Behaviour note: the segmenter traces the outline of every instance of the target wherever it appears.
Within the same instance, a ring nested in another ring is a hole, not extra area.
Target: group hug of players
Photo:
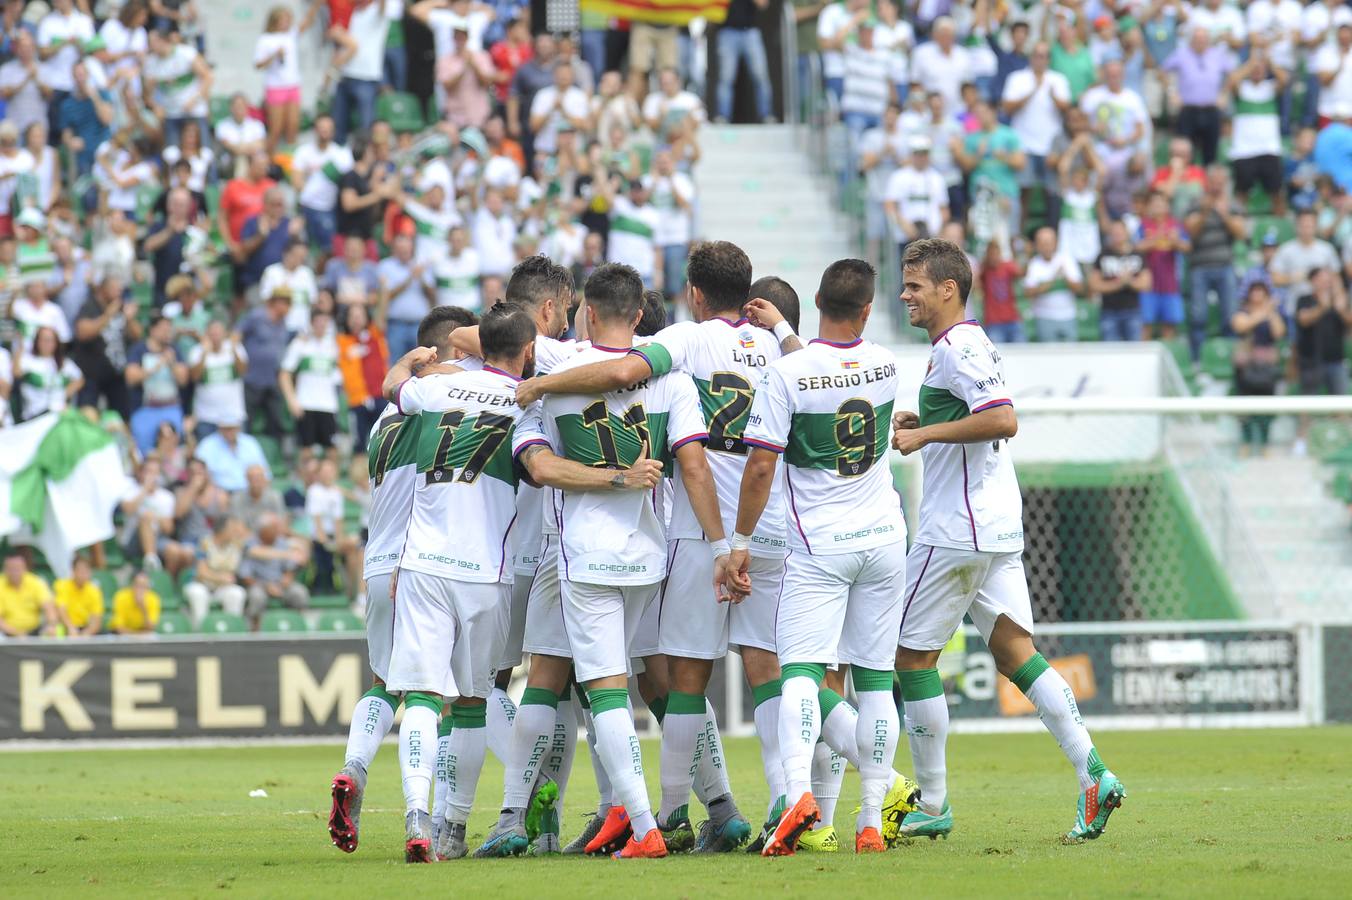
[[[398,749],[407,810],[405,859],[421,863],[469,855],[466,827],[488,750],[505,768],[500,818],[474,856],[574,853],[653,858],[676,852],[835,850],[834,810],[846,761],[861,775],[855,852],[882,852],[904,837],[946,837],[953,827],[944,762],[949,713],[936,661],[968,614],[1003,672],[1030,699],[1075,770],[1080,784],[1072,840],[1098,837],[1126,791],[1095,750],[1068,684],[1033,647],[1031,606],[1024,575],[1021,497],[1007,445],[1018,429],[999,354],[977,322],[963,320],[973,275],[962,248],[938,239],[908,244],[901,301],[934,345],[915,412],[897,410],[897,359],[863,337],[874,299],[875,271],[863,260],[839,260],[824,272],[816,298],[820,336],[799,341],[797,295],[778,277],[752,281],[752,263],[738,246],[721,240],[696,244],[688,259],[690,321],[666,326],[663,303],[627,265],[603,264],[589,277],[567,341],[574,286],[568,271],[539,256],[520,263],[498,303],[478,318],[456,307],[435,308],[422,323],[418,346],[393,366],[384,383],[390,405],[371,433],[367,633],[375,684],[355,708],[343,768],[332,781],[331,840],[344,851],[356,850],[367,768],[403,703]],[[758,837],[732,798],[714,709],[705,696],[713,664],[734,649],[750,687],[769,800]],[[558,822],[581,722],[601,794],[587,828],[563,847]],[[651,807],[627,685],[634,672],[644,701],[661,726],[661,803]],[[923,498],[911,550],[889,462],[889,448],[924,455]],[[527,687],[515,706],[504,690],[524,651],[530,655]],[[904,726],[916,781],[892,768]],[[688,811],[693,792],[708,813],[696,833]]]

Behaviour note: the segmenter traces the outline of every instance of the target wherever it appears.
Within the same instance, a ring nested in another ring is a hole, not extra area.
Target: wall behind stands
[[[198,2],[199,14],[203,17],[207,60],[212,65],[214,78],[212,96],[226,96],[241,90],[253,105],[261,106],[263,95],[262,73],[253,67],[254,45],[262,32],[267,15],[274,3],[250,2],[222,3]],[[300,36],[300,63],[302,78],[302,108],[312,109],[329,54],[328,50],[322,48],[322,35],[316,25]],[[280,5],[292,6],[297,24],[303,16],[305,4],[297,0],[280,0]]]

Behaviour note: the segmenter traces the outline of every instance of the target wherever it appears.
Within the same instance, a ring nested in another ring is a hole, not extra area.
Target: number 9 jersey
[[[518,378],[487,365],[481,371],[434,375],[406,380],[395,395],[399,413],[419,417],[415,483],[410,524],[399,568],[459,581],[511,583],[513,574],[506,545],[516,513],[517,470],[514,459],[515,424],[524,412],[516,403],[515,389]]]
[[[829,556],[905,542],[905,525],[889,464],[889,442],[892,411],[897,391],[896,360],[888,350],[858,338],[846,345],[814,339],[801,351],[784,356],[768,367],[755,393],[744,437],[746,444],[783,454],[791,550]]]

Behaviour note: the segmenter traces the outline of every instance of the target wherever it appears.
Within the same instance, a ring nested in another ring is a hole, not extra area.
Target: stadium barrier
[[[353,704],[368,685],[365,643],[359,638],[325,635],[273,637],[242,635],[167,639],[16,640],[0,643],[0,741],[16,744],[34,740],[331,737],[345,736]],[[1082,712],[1093,729],[1268,727],[1352,721],[1352,623],[1215,622],[1064,624],[1040,627],[1037,638],[1043,653],[1076,690]],[[940,663],[949,685],[948,698],[956,731],[1007,731],[1040,729],[1032,707],[996,670],[978,635],[969,627],[964,647],[951,646]],[[753,732],[753,707],[735,654],[717,666],[710,689],[725,735],[745,735]]]

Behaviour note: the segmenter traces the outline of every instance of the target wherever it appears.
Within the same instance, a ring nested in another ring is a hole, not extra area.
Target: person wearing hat
[[[37,51],[33,36],[29,31],[19,29],[15,34],[11,43],[12,58],[0,66],[0,100],[4,100],[4,121],[14,126],[21,135],[29,126],[38,122],[49,123],[48,111],[50,87],[42,81],[42,69],[38,62]]]
[[[169,319],[173,330],[173,340],[181,355],[186,359],[203,338],[211,316],[201,298],[202,291],[192,275],[179,274],[170,278],[166,286],[165,293],[168,300],[162,308],[163,315]]]
[[[908,141],[910,156],[907,162],[893,173],[886,186],[884,208],[899,247],[899,254],[904,254],[907,244],[914,240],[937,236],[949,218],[948,191],[944,178],[930,163],[931,141],[924,134],[914,134]]]

